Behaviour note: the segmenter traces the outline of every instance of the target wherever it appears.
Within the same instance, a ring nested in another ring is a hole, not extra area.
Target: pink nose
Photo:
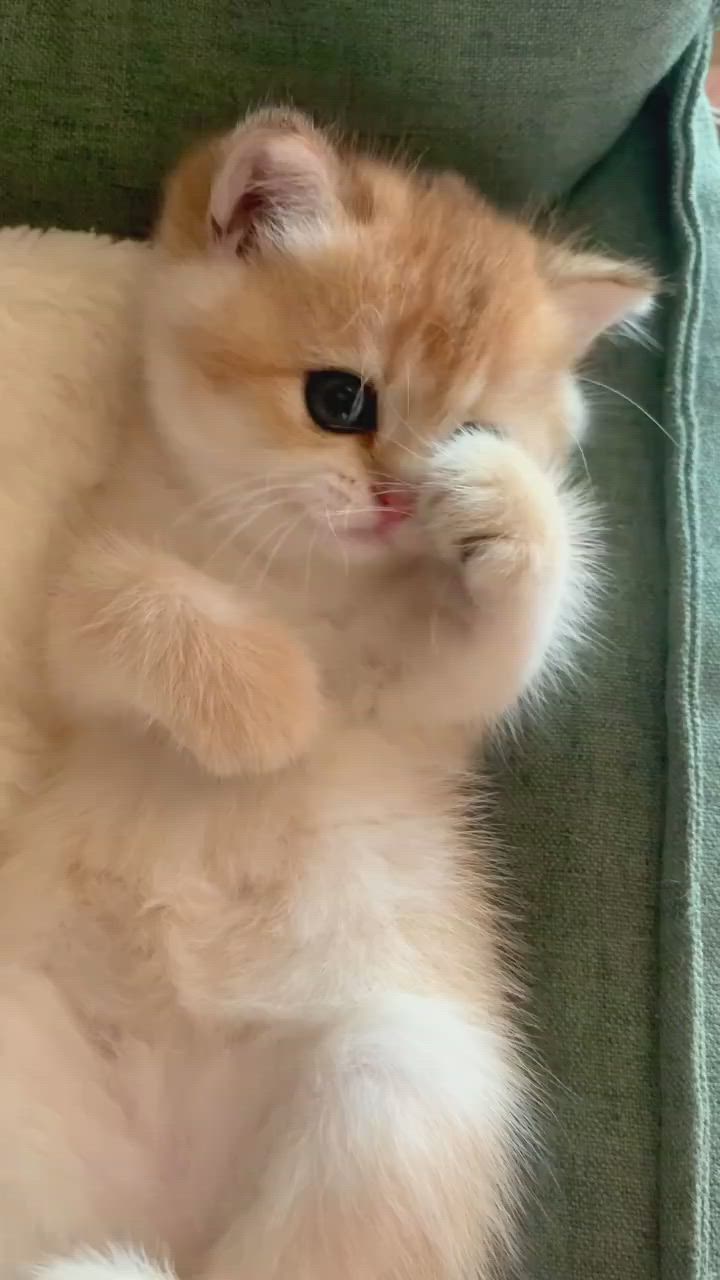
[[[414,508],[414,496],[410,488],[406,489],[394,489],[388,492],[381,489],[376,490],[376,498],[379,505],[399,517],[411,515]]]

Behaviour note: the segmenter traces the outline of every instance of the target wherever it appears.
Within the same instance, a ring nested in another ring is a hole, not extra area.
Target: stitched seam
[[[681,617],[670,653],[669,678],[681,694],[687,718],[681,728],[669,731],[669,743],[675,741],[678,758],[670,761],[670,771],[681,769],[685,786],[684,822],[686,843],[687,944],[687,1042],[693,1094],[687,1101],[691,1111],[694,1193],[689,1211],[692,1216],[693,1256],[689,1263],[695,1280],[707,1280],[709,1273],[709,1147],[703,976],[704,965],[699,874],[703,835],[702,725],[699,710],[699,630],[697,603],[702,571],[697,513],[697,422],[694,409],[697,380],[697,353],[704,268],[702,234],[693,199],[696,157],[692,129],[698,95],[702,93],[709,38],[697,45],[695,58],[686,71],[674,121],[673,138],[674,161],[673,207],[684,256],[683,288],[678,301],[671,387],[676,388],[668,398],[673,423],[671,432],[678,442],[677,454],[668,458],[668,484],[673,486],[679,517],[675,534],[682,545],[669,545],[672,586],[682,601]],[[665,1168],[673,1153],[664,1152]],[[672,1224],[666,1221],[665,1230],[672,1230]],[[665,965],[674,959],[665,955]]]

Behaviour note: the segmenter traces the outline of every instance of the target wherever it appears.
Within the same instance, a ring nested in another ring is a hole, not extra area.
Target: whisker
[[[332,522],[331,514],[328,508],[325,506],[325,516],[330,531],[334,537],[342,553],[345,568],[346,576],[349,576],[349,564],[347,556],[347,550],[340,538]]]
[[[400,441],[393,439],[392,441],[393,447],[398,448],[407,453],[416,460],[425,465],[427,464],[427,456],[422,456],[416,451],[411,449]]]
[[[373,513],[383,509],[374,504],[373,506],[355,507],[350,507],[335,509],[330,513],[333,517],[353,515],[354,514],[364,514]]]
[[[256,587],[260,587],[265,580],[269,572],[271,566],[290,533],[296,529],[305,516],[305,511],[301,511],[295,521],[288,522],[281,533],[267,558],[262,573],[256,583]]]
[[[602,382],[582,375],[579,380],[604,390],[619,397],[635,408],[659,429],[675,447],[678,447],[678,443],[662,423],[634,399],[618,389]]]
[[[244,516],[250,517],[276,506],[286,501],[289,495],[281,494],[267,502],[256,502],[230,506],[226,509],[220,510],[207,517],[207,524],[226,524],[230,522],[235,523]],[[238,528],[242,527],[242,520]]]
[[[281,489],[290,489],[301,486],[302,482],[295,483],[291,480],[269,484],[265,483],[257,483],[253,485],[247,485],[243,480],[236,480],[231,483],[203,496],[195,502],[184,508],[171,528],[174,528],[198,515],[206,507],[232,503],[233,501],[256,498]]]
[[[254,510],[242,521],[231,529],[230,534],[216,546],[205,562],[205,567],[212,563],[217,557],[233,543],[237,537],[263,515],[269,511],[284,504],[285,498],[279,498]]]
[[[574,442],[582,460],[583,466],[588,480],[592,485],[592,479],[586,457],[585,453],[579,440]]]
[[[252,503],[242,503],[240,513],[238,509],[238,503],[230,504],[227,509],[221,510],[206,518],[209,523],[221,523],[234,519],[250,506],[251,512],[253,509],[266,510],[292,497],[300,489],[313,487],[310,483],[306,485],[296,485],[279,488],[280,496],[275,498],[270,504],[266,504],[258,508],[254,508]],[[266,495],[261,494],[255,497],[254,501]]]
[[[422,448],[427,449],[427,442],[412,425],[411,423],[398,412],[397,417],[400,424],[409,431],[414,439],[419,443]],[[394,445],[401,445],[392,435],[391,440]],[[409,412],[409,400],[408,407],[407,412]]]
[[[319,531],[318,527],[316,526],[306,554],[304,580],[306,600],[309,598],[311,563],[312,554],[315,548]]]
[[[263,478],[258,477],[254,479],[246,474],[243,474],[200,497],[189,509],[193,510],[195,506],[200,506],[213,501],[219,497],[235,492],[252,492],[274,487],[279,483],[291,483],[297,475],[296,468],[276,468],[271,476],[267,475]],[[285,475],[289,478],[286,482],[280,479]]]
[[[381,495],[390,494],[396,492],[406,493],[409,487],[407,483],[390,481],[381,488],[375,488],[374,493]]]
[[[284,530],[290,522],[290,521],[281,524],[280,526],[276,525],[253,547],[249,551],[238,568],[238,573],[241,573],[245,568],[271,541],[274,538],[278,535],[279,530]]]

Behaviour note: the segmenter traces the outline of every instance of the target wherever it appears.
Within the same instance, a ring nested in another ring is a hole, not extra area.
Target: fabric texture
[[[595,421],[576,466],[587,471],[605,526],[604,594],[592,644],[581,657],[579,677],[560,690],[499,770],[504,836],[513,853],[522,907],[529,915],[529,968],[541,1056],[550,1071],[549,1110],[555,1121],[546,1176],[531,1237],[533,1279],[656,1280],[660,1270],[658,1166],[661,1129],[658,1024],[658,888],[666,787],[665,679],[668,605],[664,491],[665,439],[661,423],[669,304],[659,307],[644,345],[617,340],[603,344],[583,371]],[[674,253],[668,225],[668,101],[660,89],[610,153],[574,191],[565,216],[569,223],[590,226],[601,243],[621,254],[641,254],[665,277],[673,273]]]
[[[305,0],[33,0],[3,0],[0,16],[0,129],[2,133],[2,188],[5,219],[139,234],[152,214],[158,178],[190,135],[223,126],[249,104],[287,97],[354,129],[422,153],[430,163],[458,166],[474,173],[494,196],[520,201],[564,192],[604,154],[636,114],[648,92],[681,56],[707,7],[707,0],[605,0],[602,4],[572,0],[484,0]]]
[[[672,139],[676,158],[672,196],[674,227],[681,261],[667,396],[667,419],[676,444],[668,454],[667,495],[670,572],[669,665],[667,695],[669,738],[667,830],[662,869],[661,934],[662,1191],[663,1280],[684,1274],[700,1280],[720,1274],[720,862],[720,779],[720,527],[718,523],[718,485],[720,478],[720,151],[709,107],[702,94],[709,40],[697,41],[677,77]]]
[[[577,466],[586,468],[604,513],[607,534],[606,585],[596,641],[582,657],[582,673],[498,760],[499,825],[524,922],[533,1024],[549,1080],[547,1148],[528,1245],[528,1274],[535,1280],[710,1280],[720,1272],[720,877],[717,854],[720,836],[720,536],[717,512],[720,442],[714,419],[720,396],[720,157],[702,94],[707,0],[514,1],[430,0],[250,3],[246,0],[37,0],[4,0],[0,41],[0,218],[138,234],[152,219],[159,175],[189,135],[226,124],[249,103],[288,96],[362,132],[465,170],[495,197],[520,206],[562,196],[562,218],[617,252],[644,257],[671,283],[645,345],[607,342],[585,371],[596,424]],[[60,502],[60,488],[87,483],[101,454],[65,406],[57,416],[41,405],[43,385],[113,388],[96,302],[107,309],[109,335],[127,320],[123,274],[143,251],[71,238],[24,240],[25,280],[0,236],[0,335],[18,337],[18,288],[36,290],[19,323],[45,325],[46,345],[27,334],[34,361],[2,368],[2,402],[26,405],[11,431],[4,418],[0,494],[0,570],[6,583],[25,564],[11,536],[24,489],[11,490],[6,454],[31,488],[34,460],[43,458],[50,503]],[[25,698],[0,745],[0,781],[21,786],[26,760],[12,773],[32,696],[28,672],[14,687],[9,667],[0,665],[0,684]],[[54,327],[70,332],[61,367],[48,361]],[[56,486],[50,461],[66,431],[70,452]],[[11,634],[20,654],[30,604]],[[109,421],[111,395],[97,400],[96,422]],[[42,554],[39,526],[27,556]],[[48,280],[54,303],[42,302]]]

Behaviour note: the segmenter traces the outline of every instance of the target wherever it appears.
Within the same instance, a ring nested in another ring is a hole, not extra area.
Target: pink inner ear
[[[238,256],[249,248],[253,237],[253,231],[262,218],[267,215],[268,205],[268,198],[259,187],[249,185],[232,206],[225,225],[221,225],[214,214],[210,213],[210,222],[213,238],[216,243],[221,243],[225,240],[232,241],[232,249]]]
[[[231,141],[229,152],[212,188],[209,212],[210,229],[214,242],[227,251],[237,254],[245,252],[263,229],[272,233],[274,240],[281,240],[295,225],[320,219],[332,198],[330,176],[325,158],[300,135],[264,131],[240,133]]]
[[[617,279],[599,277],[564,281],[558,288],[558,295],[572,323],[578,353],[585,351],[600,333],[632,317],[647,314],[652,304],[652,293],[641,285]]]

